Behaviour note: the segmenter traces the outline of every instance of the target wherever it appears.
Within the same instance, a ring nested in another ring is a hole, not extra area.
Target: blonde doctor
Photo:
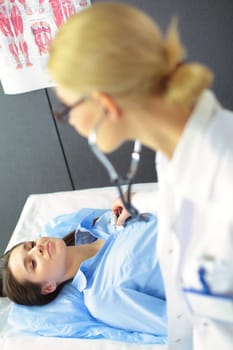
[[[166,291],[168,310],[168,348],[180,350],[232,349],[233,311],[233,278],[232,274],[233,258],[233,136],[233,113],[224,109],[217,100],[213,92],[207,90],[211,83],[213,75],[211,71],[202,64],[184,61],[184,51],[174,22],[164,38],[155,22],[140,11],[123,3],[97,3],[72,17],[58,32],[50,50],[49,70],[57,85],[56,90],[58,95],[67,106],[65,113],[69,111],[69,123],[82,135],[88,137],[91,131],[98,125],[97,144],[102,151],[107,153],[116,149],[124,142],[130,140],[138,140],[144,145],[158,152],[158,168],[164,168],[163,175],[159,170],[159,195],[138,193],[133,198],[134,204],[142,211],[152,202],[157,209],[159,220],[159,238],[158,245],[160,260]],[[114,204],[113,210],[123,209],[117,223],[121,225],[129,214],[119,201]]]

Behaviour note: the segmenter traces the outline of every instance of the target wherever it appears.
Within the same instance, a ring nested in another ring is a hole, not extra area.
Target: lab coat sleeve
[[[167,331],[166,302],[165,300],[142,293],[136,290],[121,287],[115,288],[116,287],[110,289],[105,293],[104,293],[96,299],[93,296],[88,303],[88,307],[94,317],[114,327],[128,330],[129,331],[135,331],[157,335],[162,337],[166,337]]]
[[[158,179],[158,183],[160,183],[164,177],[169,164],[169,161],[162,153],[158,152],[157,151],[155,163],[157,174]]]
[[[157,215],[158,209],[158,191],[156,190],[157,191],[148,192],[144,191],[142,192],[138,192],[133,196],[132,203],[141,213],[146,212],[152,213],[156,215]]]
[[[152,213],[156,215],[158,215],[159,204],[159,191],[160,183],[163,179],[165,175],[166,171],[168,167],[169,161],[164,155],[159,152],[157,152],[155,161],[155,165],[157,173],[158,179],[158,186],[156,190],[151,192],[144,192],[136,193],[133,198],[132,200],[132,204],[140,211],[138,212],[147,212]]]

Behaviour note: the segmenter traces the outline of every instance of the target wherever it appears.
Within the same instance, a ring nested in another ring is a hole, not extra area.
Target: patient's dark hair
[[[23,243],[19,243],[12,248],[3,255],[0,259],[0,297],[7,297],[14,302],[18,304],[27,305],[44,305],[52,301],[59,293],[66,282],[64,282],[58,286],[54,292],[45,295],[41,294],[41,285],[27,281],[20,283],[15,279],[8,265],[10,256],[12,251],[18,246]],[[63,238],[67,246],[74,245],[74,231]]]

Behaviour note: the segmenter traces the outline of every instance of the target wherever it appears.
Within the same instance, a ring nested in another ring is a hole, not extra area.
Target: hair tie
[[[186,63],[186,61],[181,61],[177,63],[171,71],[163,76],[162,81],[161,81],[163,89],[166,89],[168,85],[169,82],[178,69]]]
[[[171,79],[171,78],[176,72],[179,68],[185,64],[186,64],[186,61],[181,61],[179,62],[178,62],[172,70],[166,75],[165,80],[168,81]]]

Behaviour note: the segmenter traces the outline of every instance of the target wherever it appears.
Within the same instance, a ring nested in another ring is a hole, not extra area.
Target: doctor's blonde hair
[[[196,63],[183,63],[185,56],[185,51],[180,41],[176,21],[172,22],[164,38],[161,33],[159,28],[151,18],[136,8],[122,3],[98,3],[80,12],[71,17],[59,30],[51,46],[48,66],[54,80],[63,87],[73,92],[87,95],[95,91],[100,91],[108,93],[115,97],[141,98],[156,95],[162,95],[170,102],[178,104],[193,104],[204,89],[208,87],[212,80],[212,72],[202,64]]]

